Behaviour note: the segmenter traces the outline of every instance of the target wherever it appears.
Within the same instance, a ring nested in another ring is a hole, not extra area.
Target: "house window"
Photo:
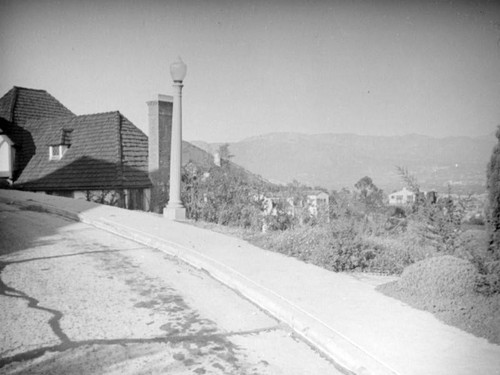
[[[52,160],[58,160],[61,158],[60,155],[60,151],[59,146],[50,146],[49,151],[49,159]]]
[[[54,146],[50,146],[49,149],[49,160],[60,160],[68,149],[68,146],[66,145],[58,145]]]

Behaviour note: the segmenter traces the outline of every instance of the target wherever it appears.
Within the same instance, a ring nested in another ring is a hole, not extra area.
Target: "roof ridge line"
[[[10,122],[14,122],[14,114],[18,96],[18,87],[14,86],[13,98],[12,98],[9,116],[9,120]]]
[[[107,114],[105,115],[118,114],[116,113],[120,114],[120,112],[116,110],[114,111],[110,111],[100,112],[90,113],[78,115],[74,115],[74,117],[94,116],[98,115],[102,115]]]
[[[80,115],[78,116],[87,116],[100,115],[107,114],[112,115],[110,114],[115,114],[119,111],[103,111],[105,112],[100,112],[88,113]]]
[[[14,85],[13,88],[17,89],[15,90],[20,89],[33,91],[46,92],[47,94],[47,91],[43,89],[36,89],[20,86],[18,86]]]

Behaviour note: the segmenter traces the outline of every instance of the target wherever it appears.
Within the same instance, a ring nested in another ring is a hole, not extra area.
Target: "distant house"
[[[389,205],[393,205],[400,206],[412,204],[415,200],[415,193],[409,190],[405,187],[402,190],[394,192],[389,195]]]
[[[101,201],[108,199],[117,206],[135,209],[148,209],[148,196],[151,185],[147,171],[148,143],[147,136],[118,111],[80,116],[75,115],[46,91],[18,87],[14,87],[0,99],[0,114],[2,131],[10,140],[15,150],[12,154],[10,176],[12,188],[68,197],[91,199]]]
[[[263,203],[263,211],[265,215],[270,215],[277,216],[279,210],[283,210],[284,213],[294,216],[295,212],[295,206],[293,198],[283,193],[279,192],[277,193],[269,193],[263,194],[260,198]]]
[[[327,210],[329,206],[329,195],[323,191],[316,190],[312,190],[307,192],[307,203],[309,211],[312,216],[317,216],[321,210]]]
[[[323,210],[327,210],[329,205],[329,195],[323,191],[315,190],[305,191],[303,198],[298,200],[284,193],[265,194],[263,197],[264,213],[268,215],[276,215],[279,207],[286,213],[295,217],[298,207],[305,207],[311,216],[316,217]]]
[[[435,203],[437,199],[437,194],[435,191],[421,192],[417,195],[413,192],[404,187],[402,190],[394,192],[389,195],[389,205],[396,206],[401,206],[410,205],[414,203],[417,198],[426,200],[431,203]]]

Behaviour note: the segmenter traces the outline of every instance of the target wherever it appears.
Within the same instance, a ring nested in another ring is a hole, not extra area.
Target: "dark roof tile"
[[[36,152],[27,165],[16,182],[17,186],[24,189],[39,190],[48,190],[118,188],[146,187],[151,185],[147,173],[147,137],[144,143],[145,135],[136,128],[118,112],[110,112],[98,114],[78,116],[66,118],[35,120],[31,120],[26,124],[32,131],[32,135]],[[54,140],[60,140],[63,129],[72,129],[71,138],[71,144],[61,160],[49,160],[49,145],[54,145]],[[120,145],[120,138],[128,139],[129,146],[123,146],[123,155],[144,155],[129,162],[129,157],[123,158]],[[120,137],[120,128],[126,128],[125,137]],[[137,151],[133,150],[134,146],[140,149]]]
[[[12,121],[13,116],[13,112],[16,95],[16,89],[15,87],[10,90],[2,97],[0,99],[0,117],[8,121]]]
[[[74,114],[56,99],[44,90],[39,90],[20,87],[15,86],[0,99],[0,116],[19,125],[31,119],[48,118],[54,118],[66,116],[74,116]]]

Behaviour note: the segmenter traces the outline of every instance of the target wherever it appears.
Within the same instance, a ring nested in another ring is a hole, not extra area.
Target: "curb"
[[[19,200],[0,196],[0,202],[11,204],[36,211],[51,213],[75,221],[81,222],[122,237],[162,251],[183,261],[196,268],[205,270],[210,276],[239,293],[268,312],[279,320],[287,324],[302,338],[329,358],[339,370],[349,375],[395,375],[399,373],[372,356],[346,337],[273,291],[257,283],[222,263],[210,258],[199,252],[181,245],[102,218],[98,219],[89,218],[85,213],[77,213],[56,207],[45,202],[40,202],[33,200]]]

